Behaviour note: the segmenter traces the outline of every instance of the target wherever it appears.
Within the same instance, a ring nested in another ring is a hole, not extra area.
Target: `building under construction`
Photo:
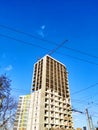
[[[68,83],[68,74],[65,65],[56,60],[48,55],[46,55],[46,56],[39,60],[38,61],[34,66],[33,80],[32,83],[32,91],[30,95],[24,96],[20,96],[19,102],[18,105],[16,117],[13,130],[73,130],[72,112],[70,99],[70,95]]]

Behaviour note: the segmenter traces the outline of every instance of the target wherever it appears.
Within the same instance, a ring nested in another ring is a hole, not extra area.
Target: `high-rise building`
[[[48,55],[46,55],[46,56],[39,60],[38,61],[34,66],[34,69],[32,85],[32,92],[30,96],[24,96],[23,99],[21,106],[21,112],[19,107],[19,110],[18,117],[15,121],[15,124],[17,120],[17,122],[16,126],[14,123],[14,129],[12,130],[73,130],[72,112],[71,109],[70,95],[68,83],[68,74],[65,66],[61,63]],[[19,120],[19,115],[20,117],[20,123]],[[26,118],[24,117],[27,115],[28,115]],[[17,118],[17,113],[16,116]]]

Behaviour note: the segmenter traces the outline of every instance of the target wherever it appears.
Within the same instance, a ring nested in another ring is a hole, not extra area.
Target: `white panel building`
[[[22,96],[20,96],[19,102],[17,110],[16,119],[15,121],[13,130],[73,130],[72,113],[71,108],[70,95],[68,83],[68,75],[66,69],[66,68],[63,64],[49,56],[50,55],[46,55],[46,56],[39,60],[38,61],[34,66],[34,71],[32,85],[32,91],[30,95]]]

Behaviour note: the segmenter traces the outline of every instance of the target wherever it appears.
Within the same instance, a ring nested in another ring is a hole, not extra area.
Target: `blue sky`
[[[98,77],[98,18],[98,0],[57,0],[59,1],[53,0],[23,0],[25,1],[19,0],[1,0],[0,3],[0,74],[6,73],[12,80],[12,92],[16,99],[19,95],[28,94],[30,91],[32,79],[33,70],[33,66],[39,57],[43,57],[43,56],[56,47],[56,44],[60,44],[62,42],[66,39],[69,41],[50,56],[52,56],[66,65],[69,75],[69,84],[71,96],[72,106],[76,109],[84,112],[87,107],[92,118],[95,126],[98,126],[97,122],[98,120]],[[75,128],[80,127],[87,125],[86,118],[85,114],[73,113],[74,123]],[[34,35],[32,37],[9,29],[7,27],[13,28],[29,34]],[[77,92],[81,90],[85,91]],[[76,49],[74,51],[71,49]],[[38,38],[34,38],[34,36]],[[45,43],[45,39],[47,40]],[[79,52],[75,51],[79,50]],[[21,42],[18,41],[21,40]]]

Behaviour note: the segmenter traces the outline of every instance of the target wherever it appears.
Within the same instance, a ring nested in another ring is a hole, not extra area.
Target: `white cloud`
[[[47,27],[44,25],[42,25],[41,28],[43,30]]]
[[[39,30],[37,30],[37,34],[41,36],[43,39],[45,36],[45,31],[46,25],[42,25],[42,27],[41,25]]]
[[[13,69],[12,65],[8,65],[5,69],[7,71],[11,71]]]
[[[43,31],[41,30],[37,31],[38,32],[38,36],[39,34],[43,39],[45,36],[45,35]]]

